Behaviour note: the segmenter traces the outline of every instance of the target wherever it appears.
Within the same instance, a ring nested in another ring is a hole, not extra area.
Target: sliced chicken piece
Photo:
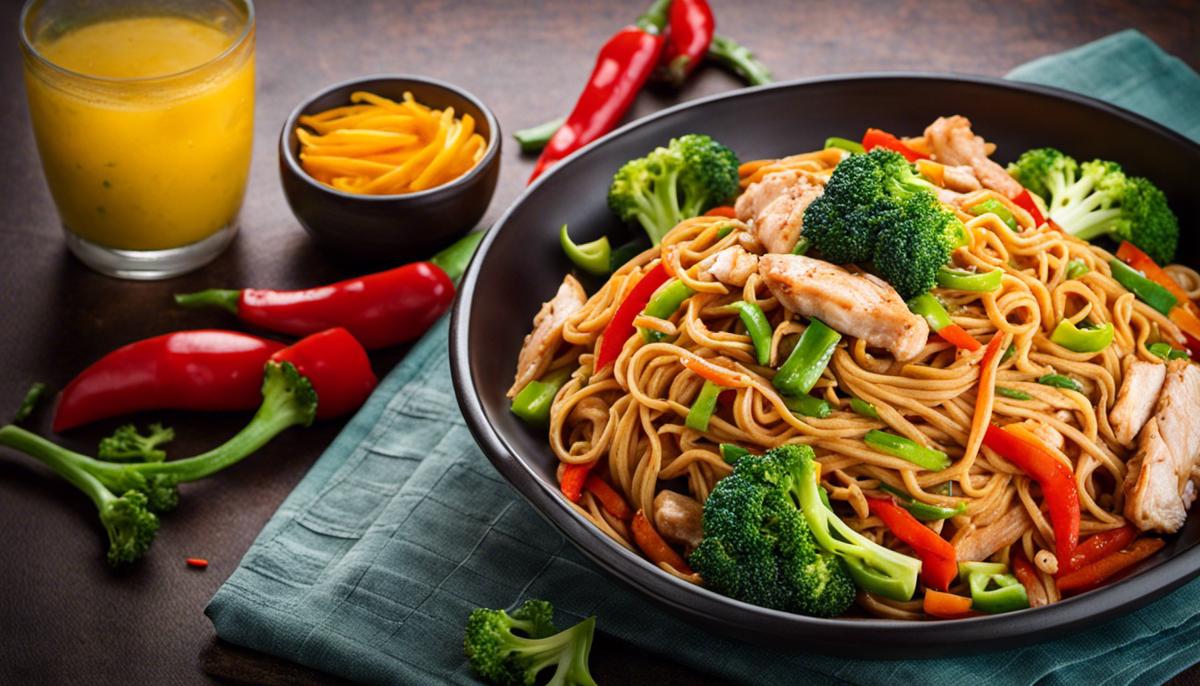
[[[864,340],[868,346],[889,350],[898,361],[912,359],[921,352],[928,340],[929,329],[924,319],[911,313],[897,292],[887,283],[871,275],[856,275],[830,263],[803,256],[768,254],[759,259],[759,272],[772,292],[787,309],[807,317],[816,317],[835,330]]]
[[[1108,417],[1116,438],[1121,445],[1132,446],[1139,432],[1153,413],[1155,401],[1159,396],[1166,376],[1167,365],[1140,360],[1133,356],[1127,356],[1124,365],[1122,384],[1118,392],[1115,403]]]
[[[725,284],[740,287],[744,286],[751,275],[757,271],[758,265],[758,256],[748,251],[740,245],[733,245],[705,258],[697,266],[700,277],[709,276]]]
[[[990,524],[980,528],[969,528],[953,542],[956,550],[956,556],[959,561],[983,561],[998,551],[1016,542],[1033,524],[1025,510],[1019,503],[1015,503],[1008,511]]]
[[[1010,198],[1014,197],[1023,191],[1023,187],[1007,173],[1006,169],[988,158],[986,141],[972,132],[970,121],[959,115],[948,117],[940,117],[925,130],[925,137],[936,160],[944,165],[951,166],[969,166],[983,187],[999,192]]]
[[[667,541],[682,546],[689,552],[698,546],[703,536],[702,527],[702,519],[703,507],[698,501],[688,496],[669,490],[663,490],[658,493],[653,502],[655,528]]]
[[[570,316],[581,309],[586,302],[587,295],[580,283],[568,273],[553,299],[544,303],[533,319],[533,330],[526,337],[518,357],[517,372],[513,385],[507,392],[508,397],[514,397],[526,385],[540,376],[548,367],[561,340],[563,325]]]
[[[1062,434],[1052,426],[1041,421],[1033,419],[1026,419],[1019,424],[1035,437],[1049,446],[1061,451],[1065,448],[1065,440]]]
[[[735,210],[739,220],[752,224],[756,236],[769,253],[790,253],[798,241],[802,231],[803,215],[809,204],[823,193],[823,185],[811,176],[795,170],[787,170],[769,174],[747,188],[737,200]]]
[[[981,183],[976,177],[972,168],[966,165],[960,166],[944,165],[943,181],[946,188],[952,191],[962,193],[966,193],[983,189]]]
[[[1195,500],[1196,487],[1191,481],[1200,461],[1200,391],[1200,368],[1186,360],[1175,360],[1167,365],[1166,375],[1154,414],[1142,430],[1136,454],[1129,464],[1124,486],[1126,494],[1125,516],[1141,529],[1173,534],[1183,525],[1189,505]]]

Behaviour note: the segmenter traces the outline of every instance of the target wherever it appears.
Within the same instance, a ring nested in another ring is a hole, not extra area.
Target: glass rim
[[[28,33],[28,16],[34,5],[46,0],[26,0],[19,15],[19,30],[21,46],[26,53],[32,56],[40,63],[61,74],[74,78],[97,83],[112,84],[135,84],[169,80],[200,72],[223,61],[243,47],[255,28],[256,15],[253,0],[230,0],[234,5],[241,4],[246,8],[246,17],[241,31],[229,46],[213,57],[199,64],[180,71],[154,76],[126,77],[115,77],[99,76],[70,69],[60,65],[49,59],[37,49]]]

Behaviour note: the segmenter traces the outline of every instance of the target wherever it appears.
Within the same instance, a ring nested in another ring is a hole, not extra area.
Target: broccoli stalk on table
[[[1028,150],[1008,167],[1008,172],[1028,189],[1045,199],[1050,219],[1063,230],[1081,239],[1089,241],[1106,236],[1117,242],[1128,240],[1161,265],[1174,260],[1179,236],[1178,220],[1169,207],[1164,194],[1148,179],[1126,175],[1118,163],[1099,160],[1081,163],[1053,147]]]
[[[42,461],[89,496],[96,504],[110,539],[109,562],[115,565],[131,562],[145,553],[157,529],[158,520],[151,512],[165,512],[178,504],[178,484],[203,478],[234,464],[256,451],[281,432],[292,426],[310,424],[315,416],[318,398],[309,380],[300,374],[292,364],[271,362],[265,368],[263,388],[263,402],[251,421],[237,434],[221,445],[197,456],[169,461],[155,460],[152,454],[140,461],[119,463],[99,460],[70,450],[14,425],[0,426],[0,443]],[[164,442],[170,430],[152,427],[152,435],[141,439],[157,441],[150,446]],[[126,432],[119,431],[118,443],[133,440]]]
[[[102,460],[117,462],[161,462],[166,458],[166,452],[157,447],[174,440],[175,434],[173,428],[165,428],[159,423],[150,424],[147,435],[140,434],[133,424],[122,425],[112,435],[101,440],[99,444],[97,456]]]
[[[807,446],[787,445],[772,449],[760,457],[748,456],[738,460],[731,475],[720,480],[705,503],[702,521],[704,538],[688,560],[710,589],[731,597],[768,608],[823,617],[840,615],[854,602],[856,582],[868,591],[903,600],[912,598],[921,562],[875,544],[846,526],[822,500],[812,449]]]
[[[552,622],[552,606],[544,600],[529,600],[511,614],[505,611],[481,608],[473,611],[468,619],[464,641],[464,650],[475,672],[496,686],[533,686],[539,673],[551,666],[555,668],[548,684],[566,686],[596,686],[589,670],[588,659],[594,635],[595,618],[591,617],[565,631],[557,632]]]
[[[823,259],[838,264],[854,263],[871,264],[871,270],[894,287],[905,300],[928,292],[935,284],[938,271],[948,260],[952,249],[963,242],[965,235],[962,224],[939,203],[930,183],[919,176],[900,154],[877,147],[867,154],[850,156],[836,167],[822,194],[804,212],[804,234]]]
[[[623,221],[641,224],[654,245],[658,245],[663,236],[683,220],[697,216],[732,199],[739,191],[738,159],[732,151],[707,135],[689,134],[671,140],[667,147],[659,147],[644,157],[627,162],[615,174],[608,195],[609,208]]]

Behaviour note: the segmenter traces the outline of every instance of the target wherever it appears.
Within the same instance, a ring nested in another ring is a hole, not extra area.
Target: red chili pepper
[[[655,0],[654,5],[631,26],[623,28],[610,38],[601,49],[588,82],[567,119],[551,138],[541,154],[529,179],[530,184],[547,169],[573,152],[611,131],[625,113],[658,63],[664,41],[662,33],[666,23],[666,12],[671,0]]]
[[[1115,552],[1075,571],[1057,578],[1056,583],[1060,592],[1065,594],[1081,592],[1096,588],[1109,578],[1143,560],[1156,552],[1163,547],[1164,541],[1157,538],[1143,538],[1135,542],[1127,548]]]
[[[342,328],[332,328],[317,334],[311,335],[284,349],[277,352],[269,358],[274,362],[289,362],[311,383],[318,398],[316,417],[321,418],[336,417],[357,409],[366,399],[377,384],[377,379],[372,370],[365,350],[347,330]]]
[[[1049,509],[1050,518],[1055,537],[1056,556],[1060,569],[1070,566],[1073,554],[1079,543],[1080,505],[1073,472],[1043,447],[1019,437],[993,424],[989,424],[983,439],[983,444],[1026,473],[1039,484]]]
[[[1017,205],[1028,212],[1034,220],[1035,227],[1039,227],[1047,221],[1043,215],[1027,189],[1023,189],[1020,193],[1011,200]]]
[[[706,56],[715,32],[715,20],[711,9],[706,0],[673,0],[670,5],[668,26],[662,56],[659,63],[668,81],[679,87]]]
[[[643,311],[656,290],[671,278],[662,262],[645,274],[629,293],[619,306],[604,330],[593,372],[599,372],[618,357],[625,343],[634,332],[634,320]]]
[[[176,296],[176,303],[188,307],[218,306],[229,311],[247,323],[264,329],[297,336],[303,336],[337,326],[344,327],[365,346],[372,349],[386,347],[418,338],[449,308],[455,293],[453,282],[442,269],[429,262],[416,262],[386,271],[311,289],[288,291],[260,289],[213,289]]]
[[[929,155],[915,151],[895,136],[879,129],[869,128],[862,139],[863,148],[868,151],[876,147],[880,147],[900,153],[910,162],[914,162],[919,159],[929,159]]]
[[[560,485],[560,490],[567,499],[577,504],[582,497],[582,493],[590,471],[595,464],[595,461],[586,463],[564,465]]]
[[[1072,570],[1079,569],[1128,546],[1137,537],[1138,531],[1133,525],[1126,524],[1125,526],[1095,534],[1082,541],[1071,557],[1068,565],[1061,565],[1057,575],[1061,576]]]
[[[86,369],[67,385],[58,402],[52,427],[55,432],[62,431],[101,419],[143,410],[162,409],[211,410],[250,410],[260,404],[264,365],[284,344],[241,333],[217,330],[194,330],[161,335],[126,345],[106,355]]]
[[[186,562],[187,566],[198,569],[204,569],[208,567],[209,563],[206,559],[200,558],[186,558]]]
[[[945,592],[958,574],[956,554],[955,548],[949,542],[917,520],[911,513],[895,504],[891,499],[867,498],[870,511],[881,519],[888,528],[897,538],[910,546],[921,560],[921,579],[926,585]]]

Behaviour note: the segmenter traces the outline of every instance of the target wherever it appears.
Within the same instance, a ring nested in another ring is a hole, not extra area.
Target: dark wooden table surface
[[[471,90],[494,108],[506,133],[568,110],[602,40],[641,11],[644,0],[595,3],[534,0],[498,2],[260,0],[258,7],[258,72],[255,155],[240,236],[230,251],[209,267],[180,279],[156,283],[119,282],[92,273],[66,253],[29,129],[16,36],[19,2],[7,0],[2,11],[8,38],[0,69],[2,136],[0,168],[0,417],[9,417],[30,381],[41,380],[59,388],[89,362],[122,343],[171,330],[232,324],[220,316],[175,310],[168,305],[171,292],[226,285],[302,287],[357,273],[355,266],[336,262],[314,249],[285,205],[276,172],[275,140],[286,114],[305,95],[329,83],[370,72],[411,72],[445,79]],[[0,455],[0,683],[115,683],[190,684],[220,679],[250,683],[326,682],[327,678],[217,641],[202,609],[279,504],[341,427],[329,423],[283,435],[246,464],[184,489],[181,508],[167,516],[149,557],[127,573],[113,573],[103,563],[103,536],[90,502],[31,461],[6,452]],[[713,0],[720,31],[753,46],[781,79],[860,71],[927,70],[999,75],[1027,60],[1070,47],[1134,26],[1195,68],[1200,66],[1200,6],[1195,2],[1101,2],[896,0],[877,4],[858,0],[743,2]],[[602,683],[700,683],[702,677],[601,636],[594,651],[593,668]],[[238,428],[245,417],[166,415],[182,434],[176,446],[181,453],[215,444]],[[638,100],[635,117],[674,103],[739,86],[732,77],[704,68],[680,93],[653,89]],[[518,195],[532,164],[506,139],[500,185],[485,222],[492,220]],[[117,422],[107,422],[62,438],[72,446],[88,449]],[[374,356],[377,372],[386,373],[404,354],[398,349]],[[203,573],[184,568],[185,556],[206,556],[212,565]],[[1200,670],[1192,668],[1179,683],[1200,684]],[[34,424],[48,432],[47,411]]]

